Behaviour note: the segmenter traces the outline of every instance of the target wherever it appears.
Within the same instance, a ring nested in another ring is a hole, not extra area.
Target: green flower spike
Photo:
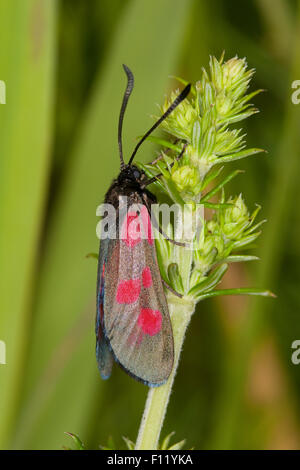
[[[171,178],[175,185],[177,190],[185,195],[185,194],[196,195],[199,191],[200,177],[199,173],[197,169],[187,165],[178,166],[178,164],[172,168],[171,173]]]
[[[235,57],[224,63],[222,58],[218,60],[211,56],[209,73],[203,70],[202,77],[195,85],[192,90],[191,97],[180,104],[170,116],[163,122],[163,128],[171,135],[188,143],[186,153],[188,157],[189,165],[198,168],[201,178],[216,164],[237,160],[264,151],[256,148],[245,149],[244,135],[241,130],[230,129],[229,125],[243,120],[258,112],[249,102],[253,97],[263,90],[258,90],[246,95],[254,70],[247,70],[246,60]],[[171,94],[170,99],[166,100],[160,112],[164,112],[178,93],[178,91]],[[171,148],[174,143],[165,141],[167,147]]]
[[[186,140],[190,140],[192,134],[193,124],[197,117],[197,111],[193,103],[186,99],[172,112],[168,119],[164,121],[162,125],[164,129],[172,135],[180,139]],[[165,102],[161,109],[162,114],[168,109],[171,104],[179,94],[179,90],[174,91],[176,92],[172,92],[170,98],[165,100]]]
[[[156,240],[158,261],[163,279],[182,296],[179,297],[166,290],[166,294],[173,328],[175,355],[173,370],[166,384],[156,389],[150,389],[135,449],[157,449],[160,432],[174,379],[186,330],[198,301],[214,296],[247,294],[251,295],[274,296],[269,290],[248,288],[236,288],[221,290],[217,288],[227,270],[230,263],[257,260],[255,256],[246,255],[241,251],[252,244],[260,234],[259,228],[265,221],[254,223],[260,207],[250,214],[242,196],[225,198],[225,186],[241,172],[237,169],[226,175],[222,175],[225,163],[235,161],[263,151],[256,148],[246,149],[245,135],[242,130],[232,128],[233,124],[242,121],[258,112],[249,101],[261,91],[261,89],[248,94],[249,84],[254,73],[253,69],[248,70],[246,60],[235,57],[225,62],[223,55],[220,60],[210,57],[209,72],[203,69],[201,78],[192,87],[190,96],[181,103],[162,124],[167,136],[162,138],[151,137],[151,139],[162,146],[162,151],[155,165],[141,165],[149,176],[162,175],[150,188],[158,195],[158,201],[162,200],[162,192],[170,200],[170,204],[177,203],[179,208],[179,216],[185,212],[185,204],[189,202],[188,218],[181,219],[184,227],[193,227],[189,237],[184,239],[186,246],[172,245],[161,236]],[[165,229],[170,238],[179,239],[180,227],[175,223]],[[161,109],[162,114],[179,93],[175,91],[165,102]],[[207,208],[214,211],[205,212]],[[178,159],[181,152],[184,154]]]

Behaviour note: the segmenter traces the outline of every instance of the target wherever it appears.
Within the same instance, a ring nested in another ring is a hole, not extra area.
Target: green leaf
[[[182,449],[186,442],[186,440],[183,440],[176,443],[169,447],[170,442],[171,438],[175,435],[175,432],[171,432],[170,434],[166,436],[162,443],[159,447],[159,450],[178,450]]]
[[[168,450],[181,450],[184,446],[186,442],[185,438],[184,440],[178,442],[174,444],[170,447],[169,446]]]
[[[214,108],[208,107],[210,108],[205,111],[201,120],[201,134],[203,135],[214,125],[216,117],[216,109]]]
[[[234,171],[226,177],[225,177],[223,181],[221,181],[216,187],[211,190],[202,198],[200,203],[203,203],[209,199],[213,196],[219,191],[231,180],[236,176],[242,172],[241,170],[238,170]]]
[[[124,441],[126,445],[129,450],[134,450],[135,448],[135,443],[131,440],[128,438],[124,436],[122,438]]]
[[[164,189],[168,194],[171,199],[176,203],[182,206],[184,206],[185,202],[182,198],[180,194],[172,180],[168,177],[165,177],[161,179]],[[163,169],[164,173],[166,173]]]
[[[200,293],[205,292],[209,290],[214,288],[221,280],[226,272],[228,268],[228,264],[222,264],[221,266],[216,269],[204,280],[200,283],[195,286],[189,291],[188,295],[195,297],[198,297]]]
[[[198,296],[197,300],[203,300],[207,298],[225,295],[251,295],[258,296],[271,297],[275,298],[276,296],[275,294],[268,290],[251,288],[233,288],[235,289],[230,289],[218,290],[202,294]]]
[[[201,204],[205,205],[203,206],[212,209],[223,209],[227,207],[233,207],[233,204],[229,203],[215,203],[205,202],[201,201]]]
[[[259,94],[265,91],[266,90],[260,89],[259,89],[255,91],[246,95],[247,96],[243,97],[239,100],[236,103],[237,106],[241,106],[248,102],[253,98]]]
[[[166,247],[167,241],[165,241],[165,245],[164,247],[164,242],[160,239],[156,239],[156,247],[157,249],[156,254],[161,276],[164,281],[169,285],[170,283],[170,279],[169,281],[166,266],[166,261],[165,252],[168,248]]]
[[[85,450],[85,446],[84,445],[80,439],[76,434],[68,432],[65,432],[65,434],[71,437],[75,445],[75,450]]]
[[[199,156],[201,149],[201,126],[199,120],[196,120],[193,126],[192,137],[192,145],[198,154]]]
[[[261,221],[253,226],[248,230],[244,233],[248,235],[249,235],[253,233],[255,231],[262,225],[268,221],[265,219]],[[259,233],[261,233],[260,231]]]
[[[233,255],[229,256],[221,261],[224,262],[229,263],[242,262],[246,262],[250,261],[259,260],[260,258],[256,256],[240,255]]]
[[[226,163],[234,161],[245,158],[249,156],[264,152],[265,153],[266,153],[265,150],[256,148],[251,148],[253,149],[248,149],[240,152],[234,153],[231,155],[224,156],[217,159],[216,163],[220,164],[221,163]]]
[[[177,293],[183,294],[184,290],[183,284],[181,276],[179,272],[178,265],[177,263],[173,263],[169,265],[168,270],[168,277],[172,286]]]
[[[235,250],[245,246],[252,243],[258,238],[261,233],[262,232],[258,232],[251,235],[249,235],[245,237],[240,240],[235,241],[233,245],[233,249]]]
[[[55,27],[57,11],[57,2],[50,0],[39,2],[35,0],[25,1],[0,1],[0,15],[2,19],[0,34],[0,77],[6,84],[6,104],[0,104],[0,194],[0,264],[1,268],[0,285],[0,338],[5,340],[9,357],[9,364],[1,369],[0,378],[0,449],[10,448],[11,438],[15,432],[14,425],[21,398],[25,395],[22,380],[26,373],[26,349],[32,338],[32,309],[37,263],[41,252],[39,243],[45,218],[44,212],[49,178],[50,154],[49,150],[52,142],[52,118],[54,106],[55,64],[56,51],[55,44]],[[57,444],[60,448],[61,432],[57,437]]]
[[[208,157],[212,154],[215,146],[216,138],[216,129],[215,127],[211,127],[204,135],[201,141],[200,149],[200,153],[203,158]]]
[[[179,152],[181,151],[181,147],[171,142],[161,138],[155,136],[151,136],[151,135],[147,137],[147,140],[154,142],[154,143],[172,150]],[[142,135],[138,137],[142,139]]]
[[[218,168],[214,168],[206,174],[202,183],[202,188],[200,189],[204,190],[210,182],[217,178],[224,168],[224,166]]]
[[[147,165],[144,164],[140,162],[136,162],[136,165],[144,171],[149,178],[152,178],[158,175],[159,173],[156,167],[155,166]],[[165,188],[163,184],[162,183],[160,178],[158,178],[151,184],[155,185],[163,191],[165,192]]]
[[[161,445],[159,446],[160,450],[166,450],[168,449],[171,438],[175,435],[175,432],[174,431],[172,432],[166,436]]]
[[[117,448],[116,444],[113,437],[111,436],[109,436],[108,440],[106,445],[99,445],[99,448],[102,450],[116,450]]]
[[[180,77],[174,75],[170,75],[170,78],[174,78],[175,79],[181,83],[185,86],[187,86],[190,82]],[[195,97],[196,95],[196,91],[195,86],[192,85],[191,88],[191,92]]]
[[[239,122],[246,119],[259,112],[257,109],[253,108],[247,112],[236,114],[235,114],[232,116],[230,116],[221,120],[220,120],[218,124],[227,124],[227,125]]]

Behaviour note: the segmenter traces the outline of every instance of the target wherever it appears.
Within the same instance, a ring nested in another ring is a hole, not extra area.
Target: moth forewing
[[[117,232],[121,235],[120,239],[106,241],[104,245],[106,253],[105,272],[105,291],[103,307],[103,322],[104,340],[108,345],[116,361],[131,375],[135,378],[150,386],[157,386],[165,383],[172,369],[173,363],[173,338],[168,309],[158,266],[150,216],[144,201],[151,205],[149,194],[125,189],[125,194],[116,193],[114,184],[105,199],[119,209],[117,217]],[[126,196],[128,203],[126,212],[122,210]],[[133,229],[140,225],[140,234]]]

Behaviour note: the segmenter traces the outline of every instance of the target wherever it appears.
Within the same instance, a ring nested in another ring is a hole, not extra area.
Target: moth
[[[151,205],[156,203],[156,198],[147,188],[156,178],[149,179],[145,173],[132,163],[137,151],[142,143],[179,104],[189,93],[190,85],[186,86],[166,111],[142,138],[136,146],[127,164],[124,162],[122,144],[122,128],[124,115],[128,101],[134,86],[134,77],[128,66],[122,65],[128,78],[120,113],[118,129],[118,140],[120,159],[120,172],[106,193],[105,204],[111,204],[116,211],[115,228],[116,237],[108,236],[101,240],[98,260],[96,318],[96,354],[99,371],[103,379],[109,378],[115,360],[130,376],[150,387],[160,386],[166,382],[172,370],[174,357],[173,333],[165,294],[157,260],[151,217]]]

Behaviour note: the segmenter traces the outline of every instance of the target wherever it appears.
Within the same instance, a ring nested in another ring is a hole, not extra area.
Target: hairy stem
[[[184,340],[186,330],[190,321],[192,315],[195,309],[195,303],[191,299],[183,298],[181,299],[170,293],[167,297],[172,324],[174,341],[174,366],[171,374],[166,384],[157,388],[151,388],[149,391],[143,415],[140,426],[135,449],[138,450],[157,450],[159,438],[171,392],[179,361],[181,351]]]

